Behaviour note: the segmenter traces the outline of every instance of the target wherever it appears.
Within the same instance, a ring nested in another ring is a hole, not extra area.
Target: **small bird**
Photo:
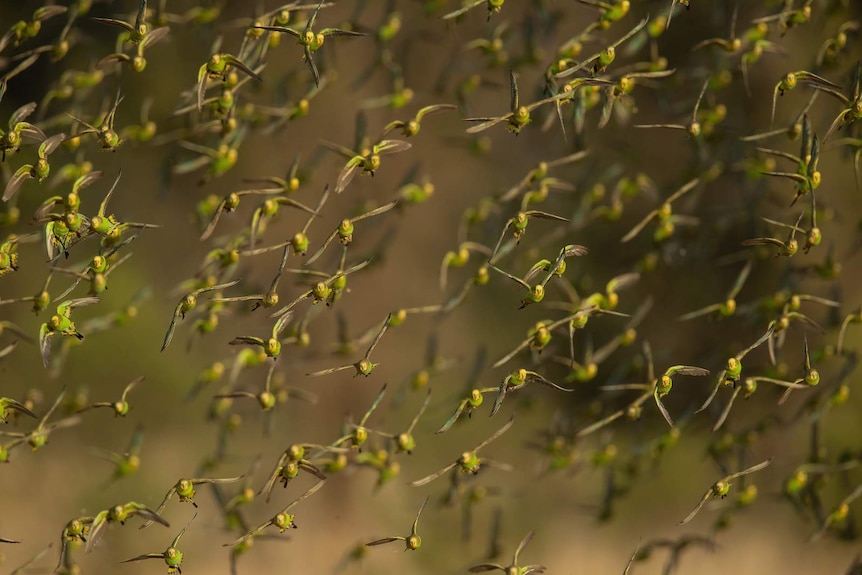
[[[169,500],[176,494],[181,503],[190,502],[196,508],[198,507],[194,499],[196,494],[195,485],[210,484],[218,485],[232,483],[242,480],[243,476],[236,476],[238,477],[212,479],[208,478],[183,478],[176,482],[168,491],[155,512],[157,514],[164,510]],[[146,528],[154,522],[154,518],[142,524],[140,529]]]
[[[388,543],[395,541],[405,541],[405,550],[409,550],[413,551],[418,550],[421,546],[422,540],[417,531],[418,523],[421,515],[429,499],[427,495],[421,506],[412,525],[410,536],[395,536],[383,538],[366,543],[366,546],[375,546]]]
[[[704,494],[701,500],[691,513],[677,525],[684,525],[691,521],[706,503],[708,501],[716,497],[725,498],[730,490],[732,480],[761,470],[768,466],[773,460],[770,458],[741,471],[729,475],[715,482]]]
[[[156,512],[144,505],[136,502],[130,502],[125,504],[119,504],[114,506],[109,509],[101,511],[93,518],[87,542],[86,552],[90,552],[98,539],[105,526],[111,523],[117,523],[124,525],[127,520],[133,516],[140,516],[148,520],[150,523],[157,522],[167,527],[171,525]]]
[[[174,331],[178,320],[185,319],[185,314],[189,312],[195,308],[197,304],[197,297],[207,292],[223,290],[237,285],[241,280],[238,279],[230,282],[204,287],[194,290],[183,296],[177,305],[173,314],[172,319],[168,327],[161,350],[164,351],[172,341]]]
[[[153,553],[145,554],[122,561],[122,563],[133,562],[148,559],[163,559],[167,565],[167,573],[170,575],[177,573],[182,574],[181,566],[185,554],[178,548],[180,539],[197,516],[197,512],[195,514],[185,527],[181,530],[173,540],[168,548],[161,553]]]

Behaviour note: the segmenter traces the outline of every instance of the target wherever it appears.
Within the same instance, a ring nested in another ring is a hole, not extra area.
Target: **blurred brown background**
[[[155,507],[176,479],[191,476],[214,448],[218,427],[205,421],[211,388],[190,403],[184,399],[199,372],[217,359],[229,361],[238,349],[226,344],[234,335],[269,333],[270,321],[237,305],[216,330],[185,352],[191,321],[180,322],[171,348],[158,352],[176,300],[175,286],[192,275],[214,242],[202,243],[192,214],[199,199],[246,188],[243,178],[283,175],[297,154],[311,162],[320,139],[351,145],[356,111],[364,100],[390,92],[388,74],[378,69],[358,90],[352,86],[376,52],[372,39],[333,40],[317,55],[321,69],[338,74],[311,103],[311,113],[272,136],[249,133],[234,170],[200,188],[199,173],[172,178],[166,189],[159,174],[176,147],[125,144],[114,154],[85,143],[88,159],[106,176],[81,196],[90,210],[121,168],[124,175],[110,205],[119,218],[158,224],[131,244],[132,259],[110,277],[110,288],[100,305],[74,312],[78,322],[121,307],[145,284],[153,293],[131,325],[86,337],[71,353],[59,379],[48,378],[34,345],[23,344],[0,362],[0,394],[18,399],[34,388],[44,396],[36,411],[45,411],[64,384],[71,394],[85,389],[91,402],[113,399],[136,376],[148,378],[131,394],[132,412],[122,420],[105,410],[88,411],[81,426],[57,432],[38,453],[20,447],[0,470],[0,535],[24,541],[1,549],[5,573],[53,541],[55,547],[37,566],[52,569],[65,521],[130,499]],[[283,534],[288,543],[261,541],[239,559],[239,572],[330,573],[355,544],[407,531],[425,494],[433,498],[420,523],[423,548],[405,554],[398,543],[372,549],[349,573],[462,573],[485,558],[494,507],[502,507],[503,565],[527,530],[537,531],[522,560],[547,565],[549,573],[621,572],[638,541],[707,531],[716,514],[709,504],[689,526],[676,526],[720,473],[704,452],[715,415],[698,414],[654,473],[646,470],[615,505],[611,522],[596,521],[604,474],[590,468],[538,477],[534,472],[540,455],[526,446],[559,410],[572,414],[577,429],[589,422],[586,406],[599,396],[594,381],[569,396],[543,388],[518,391],[490,421],[485,407],[444,435],[432,435],[455,407],[479,345],[486,345],[491,362],[513,347],[538,319],[557,316],[536,305],[517,312],[518,286],[494,275],[490,286],[473,292],[437,329],[441,357],[460,359],[456,367],[432,379],[432,404],[418,425],[416,453],[401,457],[401,475],[375,492],[373,471],[361,469],[332,476],[320,492],[297,508],[299,529]],[[327,351],[336,336],[335,310],[345,312],[353,337],[379,322],[391,310],[445,301],[438,288],[440,261],[457,243],[458,220],[465,209],[512,186],[539,161],[573,152],[555,121],[549,132],[540,130],[548,107],[516,138],[499,126],[485,133],[493,146],[487,155],[471,153],[459,111],[430,116],[406,153],[386,157],[375,178],[357,177],[343,195],[332,197],[309,235],[317,242],[361,203],[386,203],[416,162],[436,187],[429,202],[358,224],[349,262],[387,242],[383,263],[349,278],[350,293],[311,322],[312,348],[286,350],[278,364],[285,382],[319,395],[314,408],[297,401],[277,406],[272,436],[261,435],[260,412],[251,400],[233,403],[244,424],[229,438],[228,457],[210,476],[244,474],[257,454],[263,458],[252,486],[261,486],[281,451],[292,442],[331,443],[348,411],[358,419],[385,381],[391,392],[368,425],[393,432],[408,424],[425,395],[413,392],[397,410],[389,405],[394,393],[423,364],[426,344],[436,320],[418,315],[386,334],[374,356],[380,365],[369,378],[352,379],[350,371],[313,379],[304,374],[343,362]],[[720,323],[675,321],[678,315],[722,298],[739,267],[713,265],[752,233],[747,204],[754,192],[728,171],[687,206],[718,232],[675,251],[673,261],[622,294],[620,311],[631,313],[650,294],[657,302],[638,334],[651,342],[658,367],[681,362],[719,370],[727,353],[756,339],[762,328],[737,317]],[[807,427],[799,425],[767,435],[755,448],[757,460],[775,456],[772,466],[753,478],[761,489],[757,504],[739,514],[733,528],[719,535],[716,554],[694,549],[682,556],[680,573],[844,573],[861,545],[830,538],[804,545],[815,525],[804,522],[780,496],[781,480],[807,456]],[[169,118],[181,91],[191,88],[216,36],[224,33],[223,52],[237,50],[243,29],[234,23],[276,3],[227,2],[217,25],[195,29],[176,24],[167,39],[149,49],[147,71],[110,76],[87,104],[91,114],[122,85],[117,127],[136,122],[145,97],[155,97],[151,114],[162,134],[183,122]],[[435,83],[457,47],[510,20],[506,45],[512,59],[525,52],[522,22],[536,2],[510,2],[486,24],[483,6],[454,26],[423,14],[421,1],[397,1],[403,23],[396,56],[416,97],[404,110],[368,109],[369,135],[431,103],[455,103],[452,91],[434,93]],[[599,132],[596,109],[587,118],[588,159],[556,170],[553,175],[576,184],[576,194],[559,194],[537,208],[571,216],[582,193],[616,162],[630,175],[646,171],[664,197],[698,171],[698,156],[685,134],[633,129],[614,120]],[[827,15],[826,2],[814,1],[814,21],[778,40],[787,54],[765,56],[751,69],[752,97],[747,97],[737,71],[731,86],[707,97],[728,106],[721,153],[740,159],[754,152],[733,139],[768,128],[773,83],[788,71],[806,69],[823,40],[859,9]],[[678,73],[655,90],[636,88],[638,113],[631,123],[684,120],[706,70],[720,56],[689,51],[701,39],[728,34],[732,4],[693,1],[691,10],[678,12],[660,47]],[[644,197],[628,205],[620,223],[598,222],[530,255],[529,250],[555,223],[534,221],[506,269],[522,275],[531,263],[571,242],[587,245],[590,255],[569,260],[569,276],[594,291],[615,275],[631,270],[646,244],[620,246],[618,238],[658,202]],[[817,198],[834,215],[821,223],[827,240],[792,265],[821,263],[830,245],[841,263],[839,320],[858,304],[858,197],[850,158],[827,146],[820,167],[825,177]],[[518,412],[513,430],[487,449],[486,456],[515,465],[513,474],[489,470],[478,482],[503,489],[475,508],[473,538],[463,541],[459,508],[440,508],[447,478],[418,489],[405,484],[437,469],[500,427],[513,409]],[[122,559],[163,549],[193,514],[191,507],[173,500],[163,513],[172,526],[137,531],[138,520],[108,531],[93,554],[75,554],[85,573],[142,573],[165,569],[159,560],[119,566]],[[63,69],[85,69],[113,49],[115,30],[83,19],[77,25],[82,40],[56,65],[44,59],[9,84],[0,118],[28,101],[38,101]],[[198,516],[183,541],[185,573],[228,573],[228,541],[212,494],[200,487]],[[291,37],[269,53],[262,86],[249,83],[240,98],[267,104],[283,89],[294,102],[310,87],[310,75]],[[608,440],[626,453],[668,430],[651,404],[638,423],[625,422],[578,444],[584,456]],[[508,102],[506,66],[484,71],[482,57],[471,53],[455,77],[475,72],[497,85],[468,98],[474,115],[502,115]],[[859,399],[853,394],[848,405],[830,413],[821,431],[829,451],[860,450]],[[21,246],[21,270],[0,279],[3,299],[34,293],[48,270],[39,243]],[[557,45],[596,19],[595,9],[560,0],[544,4],[561,15],[551,37],[539,39],[545,66]],[[111,464],[90,455],[91,446],[122,453],[139,422],[145,430],[141,469],[130,477],[110,483]],[[759,263],[739,299],[747,302],[778,289],[788,262],[769,258]],[[327,152],[295,199],[314,205],[324,184],[333,185],[344,159]],[[676,417],[704,399],[713,379],[679,378],[667,405]],[[760,214],[788,221],[789,183],[771,180],[757,206]],[[239,264],[244,286],[267,287],[281,252],[273,252]],[[303,475],[266,505],[260,497],[246,512],[255,526],[312,484]],[[777,394],[767,389],[735,407],[734,429],[774,411]],[[306,216],[284,209],[266,232],[262,246],[284,241],[300,227]],[[16,322],[35,337],[48,312],[36,317],[26,304],[0,307],[0,318]],[[664,2],[634,2],[629,16],[600,39],[614,40],[643,16],[668,10]],[[18,233],[29,231],[27,219],[48,192],[31,182],[20,192]],[[250,220],[255,197],[221,219],[215,237],[237,232]],[[355,2],[343,0],[320,12],[317,27],[342,25],[353,17]],[[810,92],[799,88],[780,99],[775,126],[782,126],[805,104]],[[28,1],[0,3],[0,30],[29,15],[40,3]],[[541,68],[519,69],[522,102],[540,98]],[[741,2],[737,27],[780,8],[775,2]],[[596,317],[588,330],[598,348],[624,320]],[[822,134],[839,108],[821,94],[811,116]],[[95,3],[90,16],[132,13],[135,2]],[[808,333],[812,347],[834,341],[837,329],[819,308],[811,314],[829,328],[827,335]],[[358,23],[376,27],[388,6],[367,1]],[[790,333],[784,358],[795,368],[801,360],[801,330]],[[476,270],[474,263],[449,272],[450,295]],[[834,297],[832,283],[807,279],[799,291]],[[263,385],[265,367],[245,371],[239,380],[246,390]],[[603,365],[598,384],[637,351],[636,345]],[[847,56],[827,78],[847,86],[853,59]],[[518,361],[483,373],[480,385],[494,386]],[[286,274],[280,296],[286,303],[304,288]],[[633,572],[661,572],[662,551]],[[480,241],[494,242],[504,220],[496,218]],[[62,16],[46,24],[40,38],[49,38],[62,27]],[[857,483],[835,484],[830,507]],[[170,0],[168,11],[182,13],[195,3]],[[83,263],[90,252],[78,251],[60,265]],[[860,332],[851,325],[846,346],[859,346]],[[320,264],[333,270],[336,245]],[[563,335],[554,338],[559,353],[567,354]],[[795,414],[801,397],[781,409]],[[759,349],[755,364],[766,365],[766,352]],[[55,275],[56,292],[68,281]]]

